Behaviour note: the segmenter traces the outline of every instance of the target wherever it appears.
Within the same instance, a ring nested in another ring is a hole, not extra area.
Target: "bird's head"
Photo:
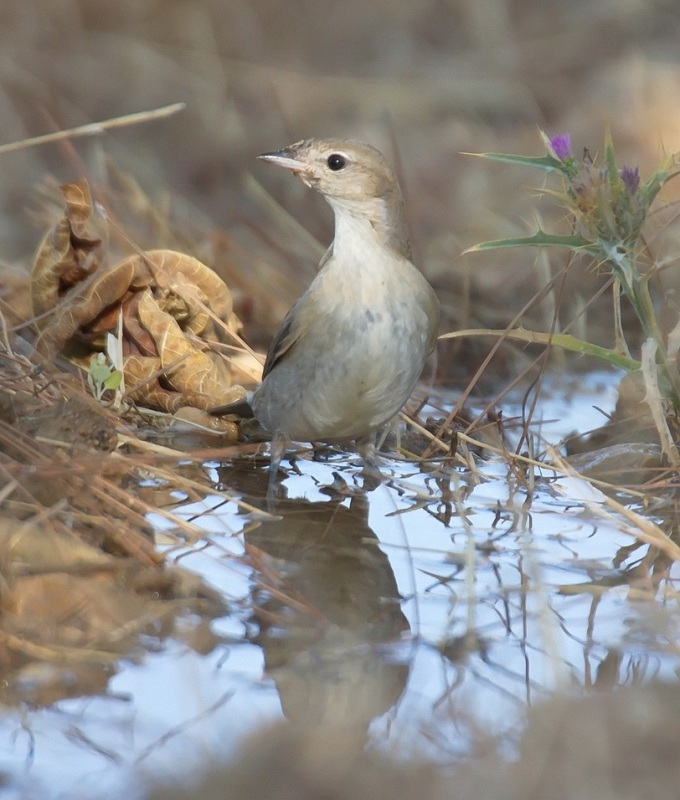
[[[333,206],[337,202],[347,206],[361,206],[382,199],[390,202],[396,194],[401,195],[394,172],[380,152],[371,146],[350,140],[318,139],[307,139],[275,152],[262,154],[258,158],[291,170],[306,184],[323,194]]]

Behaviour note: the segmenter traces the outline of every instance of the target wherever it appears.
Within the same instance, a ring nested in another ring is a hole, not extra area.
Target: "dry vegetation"
[[[561,214],[524,187],[528,176],[518,168],[474,160],[463,152],[499,151],[541,155],[537,126],[551,133],[570,131],[574,147],[597,149],[609,124],[620,160],[648,175],[664,152],[680,151],[680,66],[677,61],[680,14],[675,1],[439,0],[417,3],[330,4],[268,0],[118,0],[5,0],[0,7],[0,141],[5,143],[177,102],[187,103],[182,112],[88,136],[3,152],[0,209],[2,339],[0,343],[0,387],[2,403],[0,478],[5,528],[0,526],[7,625],[0,636],[0,656],[13,670],[37,660],[98,660],[106,668],[131,646],[133,634],[166,619],[177,603],[210,604],[203,589],[166,577],[160,605],[133,605],[160,592],[144,570],[159,562],[143,515],[162,504],[157,496],[146,497],[131,476],[150,475],[166,489],[178,480],[163,468],[174,453],[142,446],[135,434],[148,421],[101,410],[83,376],[65,360],[48,361],[35,352],[29,282],[34,250],[64,213],[59,185],[86,179],[108,220],[111,261],[161,249],[183,252],[213,269],[228,287],[247,342],[259,349],[266,344],[288,307],[309,281],[331,226],[328,209],[300,184],[256,167],[255,155],[310,135],[350,136],[372,142],[399,164],[417,258],[439,293],[445,313],[444,329],[502,328],[516,318],[532,330],[550,331],[558,314],[560,325],[595,343],[612,346],[612,294],[598,291],[606,280],[585,261],[568,262],[566,255],[519,250],[460,254],[480,240],[527,235],[540,213],[559,226]],[[91,619],[76,619],[67,642],[56,628],[32,648],[19,633],[42,613],[23,599],[35,595],[36,572],[43,578],[44,607],[64,591],[59,576],[96,573],[114,605],[131,604],[123,620],[108,628]],[[484,363],[483,391],[495,397],[535,356],[505,343],[487,364],[488,340],[447,341],[441,345],[438,380],[459,392]],[[672,184],[652,244],[668,263],[652,288],[675,309],[677,227]],[[18,550],[17,542],[32,528],[52,530],[56,542],[79,548],[64,561],[51,560],[36,567],[35,555]],[[186,466],[181,485],[186,497],[201,484]],[[167,366],[161,361],[145,374],[152,381]],[[120,436],[127,436],[128,450],[112,454]],[[125,584],[126,601],[113,597]]]

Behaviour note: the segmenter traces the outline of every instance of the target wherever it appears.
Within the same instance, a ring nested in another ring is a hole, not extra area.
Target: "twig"
[[[75,137],[90,136],[102,134],[107,130],[141,123],[156,119],[167,117],[184,109],[187,105],[181,102],[146,111],[137,112],[106,120],[75,127],[65,130],[49,133],[15,142],[0,145],[0,154],[11,152],[18,150]]]

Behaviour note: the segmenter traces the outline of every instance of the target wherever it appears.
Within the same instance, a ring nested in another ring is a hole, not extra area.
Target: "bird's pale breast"
[[[354,270],[351,261],[343,265],[331,261],[317,277],[304,297],[299,313],[309,333],[275,366],[253,398],[254,414],[268,430],[294,440],[349,440],[365,436],[393,417],[409,397],[423,369],[432,327],[425,305],[431,289],[419,272],[405,259],[386,251],[378,256],[390,263],[371,263],[371,272]]]

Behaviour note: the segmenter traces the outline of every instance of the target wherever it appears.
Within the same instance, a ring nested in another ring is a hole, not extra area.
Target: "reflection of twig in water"
[[[231,689],[226,692],[214,703],[193,717],[172,728],[141,751],[134,763],[138,764],[145,759],[157,748],[163,745],[173,738],[185,732],[193,725],[205,719],[221,708],[236,693],[236,689]]]
[[[673,542],[661,528],[650,520],[605,495],[595,501],[584,493],[579,499],[588,509],[592,513],[600,517],[623,532],[647,544],[657,547],[666,555],[674,561],[680,561],[680,546]],[[549,447],[548,452],[551,458],[565,476],[577,479],[590,486],[595,482],[590,481],[565,461],[554,448]],[[570,488],[570,496],[574,497],[579,485],[575,485]],[[559,484],[555,484],[556,488],[560,489]]]

